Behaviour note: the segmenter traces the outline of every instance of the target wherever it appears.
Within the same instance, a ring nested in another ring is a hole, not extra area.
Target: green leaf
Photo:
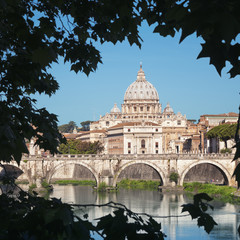
[[[214,199],[212,198],[207,194],[205,193],[198,193],[200,194],[195,194],[194,197],[194,204],[197,206],[202,200],[211,201]]]
[[[205,214],[201,216],[198,220],[198,225],[199,227],[203,226],[205,231],[209,234],[211,232],[215,225],[218,225],[214,220],[209,214]]]
[[[197,58],[200,59],[198,58],[210,57],[210,64],[213,64],[218,72],[218,73],[221,77],[221,72],[225,65],[227,53],[225,44],[224,44],[219,40],[215,40],[215,39],[211,42],[209,41],[203,44],[200,45],[202,45],[202,49]]]
[[[180,207],[182,207],[182,212],[189,212],[190,216],[191,214],[192,219],[198,218],[201,214],[201,210],[193,204],[187,203],[189,204],[184,204]]]

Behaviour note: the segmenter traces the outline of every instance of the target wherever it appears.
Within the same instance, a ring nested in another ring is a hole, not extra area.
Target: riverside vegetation
[[[96,184],[97,183],[93,180],[56,180],[58,181],[54,181],[53,184],[66,185],[70,184],[75,185],[82,185],[95,186]]]
[[[124,179],[117,183],[117,187],[123,188],[134,189],[142,189],[153,190],[157,190],[160,183],[159,181],[147,180],[134,180]],[[76,185],[84,185],[95,186],[96,184],[97,183],[93,180],[56,180],[58,181],[54,181],[53,184],[65,185],[69,184]],[[101,185],[100,183],[101,189],[104,187],[102,183]],[[107,187],[106,185],[105,187]]]
[[[195,182],[191,182],[193,183],[184,183],[184,190],[187,192],[195,194],[198,193],[206,193],[213,198],[216,199],[220,200],[224,202],[227,202],[235,204],[240,204],[240,198],[239,196],[236,188],[228,186],[220,186],[213,184],[206,184]]]
[[[227,202],[235,204],[240,204],[240,198],[238,195],[237,189],[233,187],[227,186],[221,186],[213,184],[201,183],[195,182],[191,182],[193,183],[184,183],[184,191],[188,193],[194,194],[199,193],[206,193],[213,198],[216,199],[226,202]],[[158,190],[159,184],[160,186],[160,181],[148,180],[136,180],[124,179],[117,183],[117,187],[120,188],[132,189],[153,190]],[[96,184],[97,183],[93,180],[60,180],[53,182],[53,184],[66,185],[70,184],[73,185],[78,185],[95,186]],[[101,192],[105,189],[109,187],[111,187],[104,184],[100,184],[98,191]],[[174,187],[173,190],[174,192]]]
[[[117,186],[121,188],[136,189],[140,189],[153,190],[157,190],[160,183],[159,181],[147,180],[134,180],[124,179],[119,182],[118,182]]]

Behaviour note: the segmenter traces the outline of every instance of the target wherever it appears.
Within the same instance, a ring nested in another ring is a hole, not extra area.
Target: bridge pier
[[[113,176],[101,176],[100,179],[99,184],[97,182],[97,186],[98,185],[101,183],[103,182],[108,186],[113,186]]]

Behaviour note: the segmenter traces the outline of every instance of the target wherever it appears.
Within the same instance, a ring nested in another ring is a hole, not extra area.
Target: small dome
[[[172,108],[170,106],[168,102],[167,105],[164,110],[163,112],[166,113],[174,113]]]
[[[146,80],[144,71],[142,70],[142,66],[140,66],[140,70],[138,72],[137,76],[137,80],[130,85],[126,91],[124,97],[124,101],[127,100],[155,100],[159,101],[159,98],[157,90],[155,88],[151,83]]]
[[[118,108],[116,103],[115,103],[113,108],[111,109],[111,113],[121,113],[120,109]]]

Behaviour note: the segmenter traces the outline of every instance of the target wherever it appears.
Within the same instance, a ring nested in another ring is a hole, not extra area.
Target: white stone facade
[[[183,148],[183,134],[185,139],[189,137],[186,131],[189,124],[185,115],[184,116],[180,113],[175,114],[175,113],[168,103],[162,113],[162,106],[159,102],[159,96],[157,91],[151,83],[147,81],[141,65],[139,72],[138,70],[137,78],[127,89],[124,96],[124,102],[121,107],[121,111],[115,103],[111,111],[100,117],[98,121],[91,123],[90,128],[90,132],[86,133],[77,139],[93,141],[97,139],[101,139],[105,146],[104,154],[149,154],[174,153],[180,152]],[[105,131],[105,135],[101,131],[101,138],[96,138],[98,130]],[[95,131],[94,138],[90,135]],[[89,138],[85,139],[87,135]]]

